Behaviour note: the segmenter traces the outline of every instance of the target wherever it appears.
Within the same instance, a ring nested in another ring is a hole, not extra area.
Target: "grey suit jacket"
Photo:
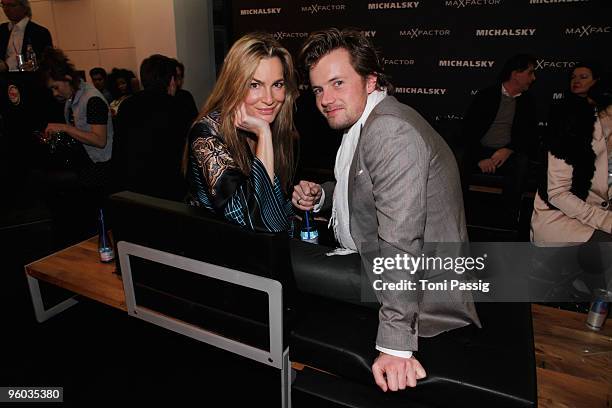
[[[458,243],[467,241],[464,210],[458,170],[454,155],[443,139],[414,109],[397,101],[394,97],[388,96],[375,107],[364,124],[351,166],[348,187],[350,226],[351,235],[362,257],[366,271],[375,279],[383,278],[385,282],[398,282],[403,279],[414,280],[419,278],[405,271],[387,272],[375,277],[371,272],[371,256],[395,257],[398,253],[418,257],[424,254],[430,256],[458,256],[454,249],[443,248],[435,243],[452,242]],[[473,322],[480,324],[470,295],[458,292],[437,294],[438,298],[432,300],[430,292],[402,291],[382,291],[375,293],[381,303],[377,341],[378,346],[398,350],[418,350],[418,336],[429,337]],[[333,197],[333,184],[326,183],[324,187],[326,202]]]

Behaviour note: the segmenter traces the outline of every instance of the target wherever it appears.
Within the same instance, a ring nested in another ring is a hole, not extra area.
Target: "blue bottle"
[[[301,240],[309,243],[318,244],[318,236],[319,236],[315,221],[310,211],[305,211],[303,216],[302,225],[300,233]]]
[[[100,207],[98,218],[98,229],[99,233],[98,238],[98,249],[101,262],[111,262],[115,257],[113,246],[109,235],[105,225],[104,214],[102,209]]]

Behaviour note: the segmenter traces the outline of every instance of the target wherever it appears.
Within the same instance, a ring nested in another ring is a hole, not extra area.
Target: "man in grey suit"
[[[301,210],[318,210],[333,204],[332,215],[335,236],[342,247],[360,252],[364,265],[371,265],[372,256],[391,258],[404,254],[415,258],[436,253],[435,242],[467,242],[467,236],[458,169],[452,152],[440,136],[416,111],[389,95],[394,90],[383,73],[379,57],[369,40],[358,31],[330,29],[310,34],[302,49],[301,59],[308,73],[317,106],[332,128],[344,130],[343,141],[336,157],[335,182],[322,185],[304,180],[294,187],[292,203]],[[376,293],[381,303],[376,348],[380,353],[372,367],[375,381],[383,391],[403,389],[407,386],[416,386],[416,380],[426,376],[426,372],[412,353],[417,350],[417,336],[430,337],[451,329],[479,322],[470,296],[461,293],[447,294],[443,302],[426,302],[428,294],[415,291],[382,290]],[[380,275],[386,283],[395,283],[417,277],[405,271],[394,270]]]

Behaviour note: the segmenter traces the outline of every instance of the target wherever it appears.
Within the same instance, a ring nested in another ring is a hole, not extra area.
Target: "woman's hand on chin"
[[[238,109],[235,114],[235,126],[240,129],[251,133],[255,134],[258,139],[264,136],[269,135],[271,136],[270,126],[268,122],[263,119],[253,116],[248,114],[244,103],[242,103]]]

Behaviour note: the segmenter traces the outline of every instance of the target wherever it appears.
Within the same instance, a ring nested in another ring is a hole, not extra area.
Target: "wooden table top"
[[[587,315],[534,304],[532,309],[538,385],[539,408],[560,407],[608,408],[612,406],[612,322],[609,318],[601,331],[593,331],[585,326]]]
[[[121,277],[115,273],[116,269],[115,263],[101,263],[99,257],[97,243],[97,236],[50,255],[25,266],[26,273],[33,277],[122,310],[127,311],[123,285]]]

